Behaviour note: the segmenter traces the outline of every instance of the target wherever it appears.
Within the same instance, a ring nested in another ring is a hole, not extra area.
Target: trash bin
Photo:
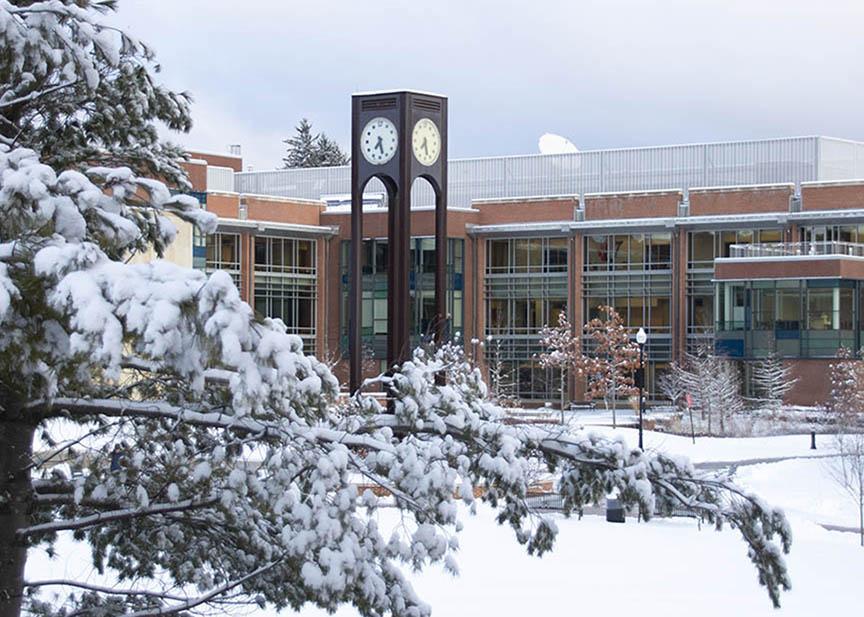
[[[624,523],[625,521],[624,507],[618,499],[607,499],[606,506],[606,518],[607,522]]]

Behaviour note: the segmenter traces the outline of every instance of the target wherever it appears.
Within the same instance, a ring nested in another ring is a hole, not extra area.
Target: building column
[[[675,230],[672,234],[672,303],[671,356],[674,361],[679,362],[684,358],[686,351],[688,324],[687,271],[688,253],[688,236],[685,230]]]
[[[254,236],[252,233],[244,232],[240,234],[240,251],[241,261],[240,265],[241,275],[241,282],[240,289],[241,299],[254,308]]]
[[[316,239],[316,304],[315,309],[316,355],[320,358],[325,358],[328,353],[326,342],[326,332],[328,320],[328,295],[327,284],[329,272],[328,255],[330,248],[331,236],[322,236]]]
[[[486,255],[486,240],[483,236],[469,235],[468,239],[471,246],[471,262],[466,259],[465,270],[471,269],[473,274],[469,291],[466,278],[465,293],[472,295],[472,311],[471,318],[473,335],[483,343],[483,348],[478,348],[476,361],[487,381],[489,381],[488,366],[485,352],[480,350],[486,348],[486,322],[487,304],[485,291]]]
[[[581,349],[581,339],[584,329],[583,276],[584,264],[583,237],[582,233],[576,233],[569,239],[568,256],[568,317],[570,321],[574,336],[579,337]],[[584,378],[577,379],[572,370],[568,380],[568,387],[571,394],[571,400],[583,401],[585,397],[586,386]]]

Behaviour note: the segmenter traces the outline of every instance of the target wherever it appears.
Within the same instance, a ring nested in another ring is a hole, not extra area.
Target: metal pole
[[[643,396],[645,376],[643,357],[643,352],[644,344],[640,343],[639,348],[640,352],[639,357],[640,370],[641,376],[639,386],[639,421],[638,444],[639,449],[643,451],[643,424],[644,402],[644,394]]]

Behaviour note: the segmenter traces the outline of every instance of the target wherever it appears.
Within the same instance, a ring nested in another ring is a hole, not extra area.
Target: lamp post
[[[639,390],[639,421],[638,444],[640,450],[643,450],[643,429],[644,397],[645,374],[644,365],[644,346],[647,340],[647,335],[644,328],[640,328],[636,336],[636,341],[639,347],[639,366],[637,370],[636,379]]]

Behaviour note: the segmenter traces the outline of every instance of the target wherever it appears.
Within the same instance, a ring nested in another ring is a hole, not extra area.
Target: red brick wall
[[[208,193],[207,198],[207,209],[220,217],[227,218],[239,218],[239,195],[227,193]]]
[[[205,153],[193,151],[186,152],[190,158],[207,161],[207,165],[223,167],[228,167],[232,169],[236,172],[242,171],[242,158],[235,156],[226,154],[224,155]]]
[[[207,191],[207,166],[205,162],[190,161],[182,163],[182,166],[188,175],[194,191],[203,192]]]
[[[320,225],[320,214],[324,208],[323,204],[312,202],[301,202],[249,195],[243,195],[242,198],[245,202],[247,209],[247,218],[251,220],[257,220],[306,225],[316,226]]]
[[[802,210],[809,211],[860,208],[864,208],[864,182],[851,184],[825,185],[812,186],[802,185]]]
[[[820,405],[826,402],[830,392],[830,374],[829,367],[832,359],[796,359],[785,363],[792,368],[792,377],[798,380],[786,396],[787,404],[808,405]]]
[[[739,262],[716,262],[715,267],[715,279],[720,280],[770,279],[777,278],[838,278],[864,280],[864,262],[856,259],[842,258],[831,259],[821,258],[811,259],[777,260],[776,261],[762,260]]]
[[[585,220],[620,219],[658,217],[672,217],[677,216],[678,206],[682,199],[682,193],[677,190],[663,193],[655,193],[600,195],[586,195],[585,200]]]
[[[475,209],[479,210],[479,217],[477,223],[483,225],[496,224],[523,223],[527,221],[574,221],[574,212],[578,204],[577,200],[573,197],[557,199],[543,199],[519,201],[485,202],[473,204]]]
[[[694,216],[732,214],[778,212],[789,212],[789,201],[794,191],[794,187],[790,185],[774,188],[752,188],[713,190],[693,190],[689,191],[690,214]]]

